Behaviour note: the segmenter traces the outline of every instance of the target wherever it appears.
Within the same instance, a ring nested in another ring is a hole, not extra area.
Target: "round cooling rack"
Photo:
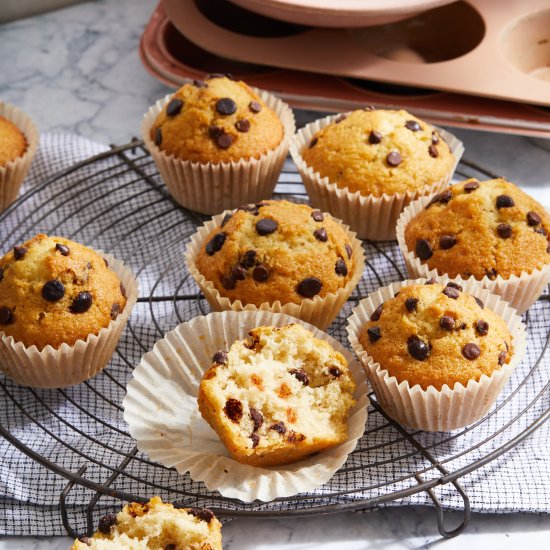
[[[550,303],[547,291],[524,318],[528,328],[528,353],[489,415],[472,425],[449,433],[427,433],[404,428],[385,415],[372,394],[365,433],[346,463],[328,483],[314,491],[265,503],[243,503],[206,490],[204,485],[152,461],[137,449],[124,421],[122,402],[127,384],[142,355],[178,324],[211,310],[184,266],[183,254],[188,238],[206,218],[182,208],[170,198],[153,162],[140,141],[107,151],[54,175],[24,195],[0,216],[0,250],[5,251],[40,232],[64,236],[112,254],[130,266],[139,279],[140,295],[123,336],[109,365],[101,374],[77,386],[58,390],[45,390],[22,387],[0,375],[0,434],[29,457],[61,476],[59,494],[64,525],[71,536],[92,531],[102,506],[120,507],[120,501],[147,501],[153,494],[182,505],[211,508],[219,517],[290,517],[364,509],[413,497],[416,504],[435,504],[440,533],[446,537],[458,534],[468,522],[470,510],[469,498],[459,479],[504,454],[537,429],[550,416],[548,371]],[[328,332],[347,346],[345,322],[355,304],[371,291],[407,276],[396,242],[365,242],[367,266],[359,285]],[[305,191],[296,189],[300,179],[292,163],[287,161],[275,195],[305,202]],[[462,508],[464,515],[461,525],[450,531],[444,525],[443,508]],[[458,176],[485,178],[495,175],[465,160],[458,167]],[[36,500],[43,503],[51,487],[36,487]],[[86,514],[74,512],[85,508]]]

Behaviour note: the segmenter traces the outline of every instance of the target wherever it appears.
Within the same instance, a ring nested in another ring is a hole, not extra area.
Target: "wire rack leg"
[[[75,531],[71,526],[69,521],[68,516],[66,505],[66,499],[73,487],[76,483],[76,481],[72,480],[67,483],[67,484],[61,493],[60,498],[60,508],[62,520],[63,525],[69,536],[76,538],[81,535]],[[87,468],[86,466],[82,466],[77,473],[78,476],[82,476],[85,472]]]

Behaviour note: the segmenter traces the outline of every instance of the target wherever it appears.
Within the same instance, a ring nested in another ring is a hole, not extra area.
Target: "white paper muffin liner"
[[[21,342],[16,342],[12,336],[7,336],[0,330],[0,370],[14,381],[22,385],[38,388],[61,388],[80,383],[98,374],[108,363],[115,349],[138,296],[138,284],[131,270],[111,255],[98,251],[108,262],[110,267],[118,276],[126,289],[127,301],[123,311],[106,327],[101,328],[97,335],[91,334],[84,340],[78,340],[73,346],[63,343],[57,350],[48,345],[40,351],[35,345],[27,347]]]
[[[455,164],[445,178],[431,183],[415,190],[391,195],[385,194],[379,197],[371,195],[362,195],[359,191],[351,192],[346,188],[340,188],[327,177],[323,177],[308,166],[301,155],[301,151],[306,147],[317,132],[335,120],[339,115],[332,115],[308,124],[296,133],[290,144],[290,153],[297,167],[305,186],[312,205],[320,210],[329,212],[349,225],[359,238],[378,241],[395,239],[395,227],[399,215],[405,206],[418,197],[436,192],[448,184],[464,151],[463,144],[452,134],[440,128],[436,129],[450,147],[456,160]]]
[[[10,121],[24,134],[27,141],[27,148],[23,155],[11,161],[7,162],[4,166],[0,166],[0,213],[16,200],[22,183],[28,172],[39,142],[39,134],[35,125],[28,115],[13,105],[6,103],[0,102],[0,115]]]
[[[258,158],[243,159],[233,162],[201,163],[182,160],[165,153],[155,145],[150,136],[150,130],[158,115],[173,96],[168,95],[155,103],[144,116],[141,127],[141,132],[146,146],[153,157],[157,167],[173,198],[184,207],[205,214],[216,214],[226,209],[235,208],[243,204],[257,202],[271,197],[286,157],[291,139],[295,131],[295,121],[293,112],[287,104],[265,91],[251,88],[277,115],[283,124],[284,133],[281,143],[274,149],[269,151]]]
[[[203,482],[209,491],[218,491],[223,496],[251,502],[257,499],[265,502],[318,488],[329,480],[344,463],[362,435],[367,415],[367,382],[360,365],[340,343],[313,326],[287,315],[265,311],[227,311],[198,317],[179,325],[155,345],[153,350],[144,355],[127,387],[127,394],[123,401],[124,417],[139,449],[152,459],[168,467],[175,467],[180,474],[188,473],[195,482]],[[291,323],[299,323],[312,332],[314,336],[328,342],[346,358],[357,386],[354,395],[356,403],[350,411],[347,441],[338,446],[297,462],[283,466],[259,467],[239,463],[231,457],[216,433],[201,416],[197,403],[200,382],[205,371],[210,368],[212,355],[220,349],[228,349],[235,340],[246,338],[250,330],[259,326],[282,326]]]
[[[550,263],[541,268],[536,268],[531,273],[522,272],[518,275],[512,275],[506,279],[498,275],[493,281],[486,276],[478,280],[472,276],[465,279],[459,276],[450,279],[463,286],[470,280],[479,286],[488,289],[493,293],[498,295],[506,301],[522,315],[536,301],[550,281]],[[397,238],[400,249],[403,255],[408,273],[411,278],[420,277],[427,278],[448,275],[435,269],[431,269],[418,258],[414,252],[409,250],[405,241],[405,231],[408,224],[418,213],[422,211],[433,195],[418,198],[407,206],[399,218],[397,225]]]
[[[516,311],[498,296],[470,281],[463,283],[464,291],[480,299],[486,308],[491,310],[505,321],[512,336],[513,352],[510,363],[496,369],[491,376],[482,375],[479,381],[470,380],[466,386],[457,382],[452,388],[445,384],[440,391],[431,386],[424,390],[417,384],[411,387],[408,381],[400,382],[371,357],[358,340],[361,331],[378,305],[392,298],[399,289],[410,284],[424,284],[426,278],[397,282],[377,290],[361,301],[348,320],[348,338],[354,351],[361,361],[371,385],[381,406],[388,415],[399,422],[414,429],[429,431],[448,431],[461,428],[478,420],[488,413],[504,386],[526,352],[526,340],[525,327]],[[450,279],[446,277],[437,277],[436,282],[446,284]]]
[[[365,265],[365,254],[360,242],[353,232],[349,231],[349,227],[333,216],[334,221],[341,224],[351,242],[354,271],[347,284],[336,292],[329,293],[324,297],[317,295],[313,299],[305,298],[300,304],[275,302],[271,304],[267,302],[263,303],[259,306],[252,304],[244,304],[239,300],[232,301],[228,298],[221,295],[213,283],[205,278],[196,266],[196,260],[203,244],[212,230],[220,226],[224,217],[228,211],[214,217],[199,228],[197,232],[192,235],[185,252],[186,266],[214,311],[225,311],[229,310],[238,311],[268,311],[284,313],[312,324],[323,330],[330,325],[361,278]]]

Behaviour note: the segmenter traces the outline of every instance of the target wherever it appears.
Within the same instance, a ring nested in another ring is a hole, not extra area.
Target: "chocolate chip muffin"
[[[106,327],[121,314],[126,305],[125,289],[117,275],[108,266],[106,260],[93,250],[67,239],[40,234],[20,245],[15,247],[0,259],[0,331],[28,347],[35,346],[40,350],[49,345],[56,349],[65,343],[72,347],[78,340],[84,340],[91,334],[98,334],[102,327]]]
[[[353,395],[355,385],[344,357],[324,341],[316,338],[308,331],[296,323],[278,328],[270,326],[253,328],[248,339],[234,342],[228,352],[220,351],[214,355],[212,367],[204,374],[200,387],[198,401],[201,414],[217,433],[236,461],[256,466],[287,465],[311,454],[343,443],[347,438],[347,421],[350,409],[354,403]]]
[[[0,166],[4,166],[8,162],[20,157],[25,153],[28,144],[25,135],[12,122],[0,115]]]
[[[550,264],[550,217],[542,206],[511,182],[500,178],[482,182],[472,179],[454,185],[433,197],[420,212],[407,223],[404,233],[405,244],[409,251],[413,251],[418,259],[430,269],[436,269],[438,273],[465,279],[471,276],[479,280],[486,277],[493,281],[498,276],[507,279],[514,275],[518,276],[523,272],[530,273],[536,269],[541,269]]]
[[[482,375],[491,376],[494,371],[509,363],[513,352],[512,338],[505,322],[478,299],[462,291],[462,287],[452,282],[443,285],[429,280],[425,285],[418,284],[402,287],[394,298],[383,303],[373,312],[358,337],[361,345],[376,362],[399,382],[407,381],[411,387],[418,385],[424,390],[430,387],[440,391],[445,384],[452,389],[457,382],[466,387],[470,380],[478,381]]]
[[[260,203],[243,206],[233,213],[227,214],[219,227],[212,230],[202,245],[196,261],[197,270],[213,284],[222,296],[256,306],[275,302],[300,304],[304,299],[319,297],[323,298],[344,288],[352,279],[357,267],[351,241],[343,227],[330,216],[303,204],[297,204],[286,201],[267,200]]]
[[[101,549],[116,549],[199,550],[222,550],[221,524],[209,509],[186,508],[176,509],[172,504],[164,503],[156,496],[146,503],[133,502],[127,505],[117,514],[109,514],[102,517],[99,521],[97,532],[91,537],[79,537],[74,543],[70,550]]]
[[[327,177],[330,182],[349,191],[379,197],[385,194],[389,195],[414,191],[450,176],[456,162],[455,156],[440,134],[434,127],[403,110],[362,109],[339,117],[316,133],[300,153],[306,164],[322,177]]]
[[[179,159],[202,163],[214,163],[236,161],[240,159],[258,158],[265,153],[276,148],[283,138],[284,132],[282,123],[274,111],[267,106],[263,100],[242,81],[235,81],[223,75],[214,75],[205,80],[186,84],[177,91],[159,115],[150,130],[150,137],[162,151]]]

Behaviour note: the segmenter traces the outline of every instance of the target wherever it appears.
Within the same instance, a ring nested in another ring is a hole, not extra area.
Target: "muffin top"
[[[266,302],[271,304],[278,300],[282,303],[301,303],[304,298],[323,297],[344,287],[352,277],[355,268],[351,242],[342,226],[330,216],[303,204],[297,204],[286,201],[267,200],[254,205],[247,205],[226,216],[220,227],[213,230],[205,241],[197,257],[196,266],[205,278],[213,283],[222,296],[248,304],[259,305]]]
[[[405,239],[408,249],[415,252],[417,257],[430,268],[453,277],[459,276],[480,279],[486,276],[493,280],[499,275],[504,278],[541,268],[550,262],[550,244],[548,237],[550,230],[550,217],[542,206],[512,183],[500,178],[482,182],[472,179],[454,185],[434,197],[422,212],[410,221],[405,230]]]
[[[110,269],[102,256],[87,247],[61,237],[50,237],[40,234],[5,254],[0,260],[0,330],[27,346],[36,345],[39,351],[48,345],[57,348],[64,342],[72,346],[79,339],[85,340],[90,333],[97,334],[122,312],[126,304],[125,290],[116,274]]]
[[[215,75],[207,80],[186,84],[177,91],[158,116],[150,131],[150,137],[161,150],[180,159],[203,163],[214,163],[236,161],[240,159],[258,158],[263,154],[276,148],[283,139],[284,132],[282,123],[274,111],[267,106],[244,82],[232,80],[225,76]]]
[[[445,383],[452,389],[458,381],[465,387],[470,379],[478,381],[483,374],[489,376],[502,365],[509,362],[513,352],[511,335],[506,324],[498,315],[486,308],[480,300],[462,291],[461,287],[451,282],[444,286],[431,280],[424,284],[416,284],[401,288],[394,298],[387,301],[377,308],[359,335],[359,341],[370,356],[400,382],[407,380],[412,387],[418,383],[425,391],[430,385],[439,391]]]
[[[27,146],[27,142],[24,135],[12,122],[1,116],[0,117],[0,167],[5,165],[8,162],[23,155]]]
[[[385,193],[389,195],[415,190],[449,177],[455,162],[455,158],[448,145],[432,126],[403,110],[367,110],[363,109],[342,115],[318,132],[301,154],[308,166],[339,187],[366,195],[380,196]]]

